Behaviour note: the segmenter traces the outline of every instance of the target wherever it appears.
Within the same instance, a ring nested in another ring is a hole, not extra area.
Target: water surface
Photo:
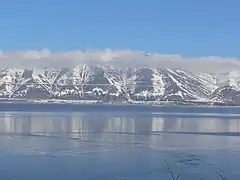
[[[181,174],[181,179],[193,179],[197,177],[200,179],[219,179],[216,170],[221,170],[231,179],[239,179],[240,175],[239,169],[240,165],[240,139],[239,135],[240,129],[240,120],[232,118],[231,119],[221,118],[203,118],[198,116],[189,118],[180,117],[158,116],[148,113],[143,116],[136,114],[87,112],[81,113],[19,112],[0,112],[0,179],[38,180],[49,179],[55,179],[62,180],[69,179],[73,180],[96,179],[115,179],[120,176],[124,179],[140,180],[143,179],[171,179],[167,171],[166,159],[171,168]]]

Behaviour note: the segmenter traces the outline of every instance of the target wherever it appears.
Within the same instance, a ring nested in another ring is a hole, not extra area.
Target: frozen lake
[[[218,116],[214,117],[199,116],[195,114],[190,117],[182,116],[168,116],[172,113],[159,115],[148,113],[142,115],[138,113],[124,114],[123,112],[119,113],[83,112],[79,113],[69,112],[46,112],[0,112],[0,179],[37,180],[69,180],[102,179],[107,180],[117,179],[117,177],[134,180],[159,179],[172,180],[167,170],[168,165],[164,162],[167,161],[172,170],[180,174],[181,180],[189,180],[199,177],[199,179],[220,179],[215,170],[223,171],[226,176],[231,180],[239,179],[240,175],[239,169],[240,165],[240,117],[230,117],[232,118],[224,117],[224,112]],[[238,108],[234,112],[240,112]]]

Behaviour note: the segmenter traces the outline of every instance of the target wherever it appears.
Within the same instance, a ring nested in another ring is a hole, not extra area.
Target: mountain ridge
[[[95,100],[107,102],[113,102],[124,101],[128,102],[139,101],[146,101],[165,102],[169,101],[178,102],[217,102],[225,104],[229,104],[240,105],[240,71],[233,71],[221,73],[192,72],[182,69],[160,68],[151,68],[147,67],[139,68],[121,68],[98,63],[96,64],[83,64],[79,65],[74,68],[0,68],[0,98],[7,98],[11,99],[15,98],[32,99],[51,99],[84,100]]]

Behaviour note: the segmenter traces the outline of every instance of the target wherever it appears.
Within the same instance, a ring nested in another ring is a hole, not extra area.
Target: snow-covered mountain
[[[229,104],[240,104],[240,72],[235,71],[220,73],[192,72],[181,69],[157,68],[125,68],[127,67],[118,68],[101,64],[96,64],[86,65],[82,64],[74,68],[54,68],[56,69],[46,68],[24,69],[4,68],[0,69],[0,98],[11,98],[49,99],[51,98],[60,99],[100,100],[109,102],[118,101],[166,101],[189,102],[219,102]]]

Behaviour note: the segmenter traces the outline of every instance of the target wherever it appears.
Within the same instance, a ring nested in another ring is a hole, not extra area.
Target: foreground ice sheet
[[[18,113],[14,112],[10,113],[0,113],[0,179],[9,179],[30,180],[55,179],[61,180],[70,179],[117,179],[117,177],[136,180],[143,179],[171,179],[167,171],[167,167],[164,162],[167,160],[172,169],[181,174],[181,179],[193,179],[197,177],[207,179],[219,179],[216,170],[222,170],[231,179],[238,179],[240,175],[238,168],[240,164],[240,141],[239,137],[240,129],[240,119],[188,118],[176,118],[155,116],[150,114],[143,116],[118,114],[98,113]]]

